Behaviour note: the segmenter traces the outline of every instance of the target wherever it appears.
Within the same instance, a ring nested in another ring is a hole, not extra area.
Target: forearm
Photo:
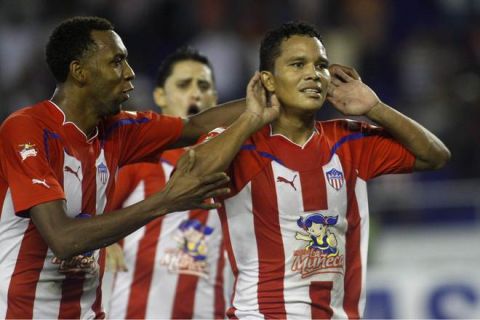
[[[366,115],[366,116],[384,128],[399,142],[404,146],[416,157],[415,170],[427,170],[442,168],[450,158],[450,152],[443,142],[432,133],[415,121],[404,115],[394,109],[379,101]]]
[[[223,104],[216,107],[210,108],[185,120],[186,122],[181,137],[178,142],[168,147],[171,148],[177,148],[187,146],[195,143],[199,137],[211,131],[216,128],[229,126],[245,111],[246,107],[245,99],[240,99]]]
[[[160,209],[154,209],[155,207],[153,199],[147,199],[129,207],[106,214],[84,219],[75,219],[67,217],[64,201],[54,201],[37,206],[31,209],[31,216],[37,228],[48,245],[58,258],[64,259],[109,245],[121,239],[150,221],[167,212],[160,204]]]
[[[258,124],[259,123],[258,116],[250,112],[245,112],[229,127],[219,135],[205,142],[194,147],[196,156],[195,166],[193,167],[192,172],[194,175],[207,174],[226,170],[226,169],[237,153],[245,140],[258,129],[260,128]]]
[[[191,117],[190,119],[196,127],[201,128],[202,133],[207,133],[216,128],[221,127],[226,127],[230,125],[245,111],[246,107],[245,99],[240,99],[236,100],[233,100],[212,108],[210,108],[199,114]]]

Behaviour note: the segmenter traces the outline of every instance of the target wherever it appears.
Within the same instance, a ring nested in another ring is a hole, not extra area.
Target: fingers
[[[260,78],[260,73],[256,72],[250,81],[247,88],[247,95],[254,98],[259,101],[262,105],[266,105],[266,93]]]
[[[332,76],[334,77],[331,77],[331,84],[334,85],[330,87],[336,86],[340,86],[343,83],[345,83],[336,76]]]
[[[329,71],[331,72],[332,76],[337,76],[344,81],[347,82],[354,80],[361,80],[359,75],[355,69],[353,68],[337,64],[333,64],[329,66]]]
[[[231,180],[230,179],[227,174],[223,172],[218,172],[220,173],[214,173],[200,178],[200,182],[205,185],[214,184],[214,183],[218,183],[221,185],[223,185],[229,182]]]

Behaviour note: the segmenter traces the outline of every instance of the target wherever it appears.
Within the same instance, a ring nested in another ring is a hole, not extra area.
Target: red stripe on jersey
[[[95,314],[95,318],[98,319],[103,319],[105,318],[105,314],[102,309],[102,285],[105,268],[105,255],[106,251],[104,247],[100,249],[99,258],[100,272],[99,276],[100,282],[96,292],[96,299],[93,305],[92,304],[92,308]]]
[[[223,243],[219,246],[218,253],[219,256],[217,266],[217,273],[214,287],[215,293],[214,311],[215,315],[215,319],[225,319],[225,302],[223,288],[224,280],[223,275],[223,271],[225,267],[224,252],[225,249]]]
[[[82,181],[82,213],[87,213],[92,215],[92,216],[96,214],[96,200],[97,184],[96,180],[97,170],[95,163],[96,159],[92,159],[93,157],[88,159],[82,169],[83,178]],[[90,146],[87,152],[94,153],[94,146]]]
[[[359,310],[359,302],[361,293],[362,283],[361,276],[362,272],[360,244],[361,239],[360,234],[361,229],[360,226],[361,221],[358,209],[358,204],[355,196],[354,185],[356,179],[347,179],[348,203],[347,214],[348,228],[346,234],[346,241],[344,290],[345,294],[344,299],[344,309],[349,319],[357,319],[360,317]]]
[[[325,178],[323,172],[321,168],[309,171],[299,172],[302,190],[302,194],[303,200],[304,211],[326,210],[328,205],[326,193]]]
[[[152,221],[145,226],[145,234],[139,242],[138,253],[142,255],[142,259],[136,259],[134,275],[128,302],[126,317],[127,319],[136,318],[145,318],[148,295],[150,289],[155,261],[157,244],[158,243],[163,219],[160,218]]]
[[[333,287],[333,282],[329,281],[312,281],[309,288],[309,293],[311,301],[311,319],[329,319],[333,316],[333,311],[330,306],[331,298],[331,291]]]
[[[196,288],[198,284],[198,276],[183,274],[179,274],[177,284],[176,292],[174,301],[173,306],[171,318],[174,319],[189,319],[193,318],[193,309],[194,305]],[[203,225],[207,224],[208,215],[208,211],[201,210],[197,209],[198,210],[191,210],[189,213],[189,220],[196,219]]]
[[[267,166],[261,175],[257,176],[251,183],[252,203],[254,218],[255,235],[257,240],[259,268],[258,298],[259,310],[264,315],[269,318],[275,317],[282,318],[286,318],[285,304],[283,295],[284,287],[283,281],[285,272],[285,265],[277,262],[285,260],[283,244],[281,233],[277,200],[277,196],[275,190],[274,176],[271,166]]]
[[[59,315],[59,319],[76,319],[80,318],[81,314],[81,310],[80,299],[82,295],[83,291],[84,274],[75,276],[67,275],[62,285],[62,296],[60,306]]]
[[[14,271],[11,278],[8,293],[8,302],[6,316],[7,319],[17,318],[33,318],[33,308],[36,292],[36,288],[44,262],[48,247],[41,236],[36,229],[31,219],[22,241]],[[28,259],[29,256],[35,256],[35,259]],[[38,270],[38,272],[34,272],[31,270]]]
[[[2,208],[4,205],[6,194],[8,190],[8,185],[1,183],[0,188],[0,204],[2,204]],[[0,209],[0,218],[1,220],[3,210]]]

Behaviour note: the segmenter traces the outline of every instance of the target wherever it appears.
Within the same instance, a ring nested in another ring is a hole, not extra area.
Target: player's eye
[[[290,65],[296,68],[302,68],[304,67],[304,63],[302,62],[295,62]]]

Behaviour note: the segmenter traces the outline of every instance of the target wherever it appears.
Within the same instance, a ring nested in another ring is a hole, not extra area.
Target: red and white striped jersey
[[[66,199],[67,213],[70,217],[88,217],[103,213],[109,193],[113,192],[115,174],[118,168],[127,163],[154,159],[166,146],[179,139],[183,126],[182,119],[163,116],[149,112],[141,113],[122,112],[99,123],[95,136],[89,139],[71,122],[66,122],[64,113],[51,101],[43,101],[33,106],[22,109],[11,115],[0,127],[0,202],[2,206],[0,216],[0,318],[104,318],[101,297],[101,281],[104,266],[103,249],[85,253],[66,263],[56,259],[29,217],[29,208],[53,200]]]
[[[235,284],[231,307],[226,314],[231,318],[360,318],[363,312],[368,238],[368,210],[366,181],[380,174],[410,172],[414,164],[414,156],[381,129],[362,123],[346,120],[316,122],[315,131],[303,147],[295,144],[282,135],[272,134],[269,126],[254,134],[241,148],[230,168],[232,193],[223,200],[223,206],[219,211],[225,238],[225,244],[235,277]]]
[[[224,250],[220,220],[216,211],[194,210],[172,213],[151,222],[125,238],[122,242],[128,272],[117,272],[114,277],[114,282],[109,305],[109,317],[117,319],[145,318],[180,319],[223,319],[225,315],[225,303],[223,287]],[[112,205],[113,209],[131,205],[158,191],[163,188],[183,150],[179,149],[165,152],[160,163],[144,163],[129,165],[119,169],[118,182]]]

